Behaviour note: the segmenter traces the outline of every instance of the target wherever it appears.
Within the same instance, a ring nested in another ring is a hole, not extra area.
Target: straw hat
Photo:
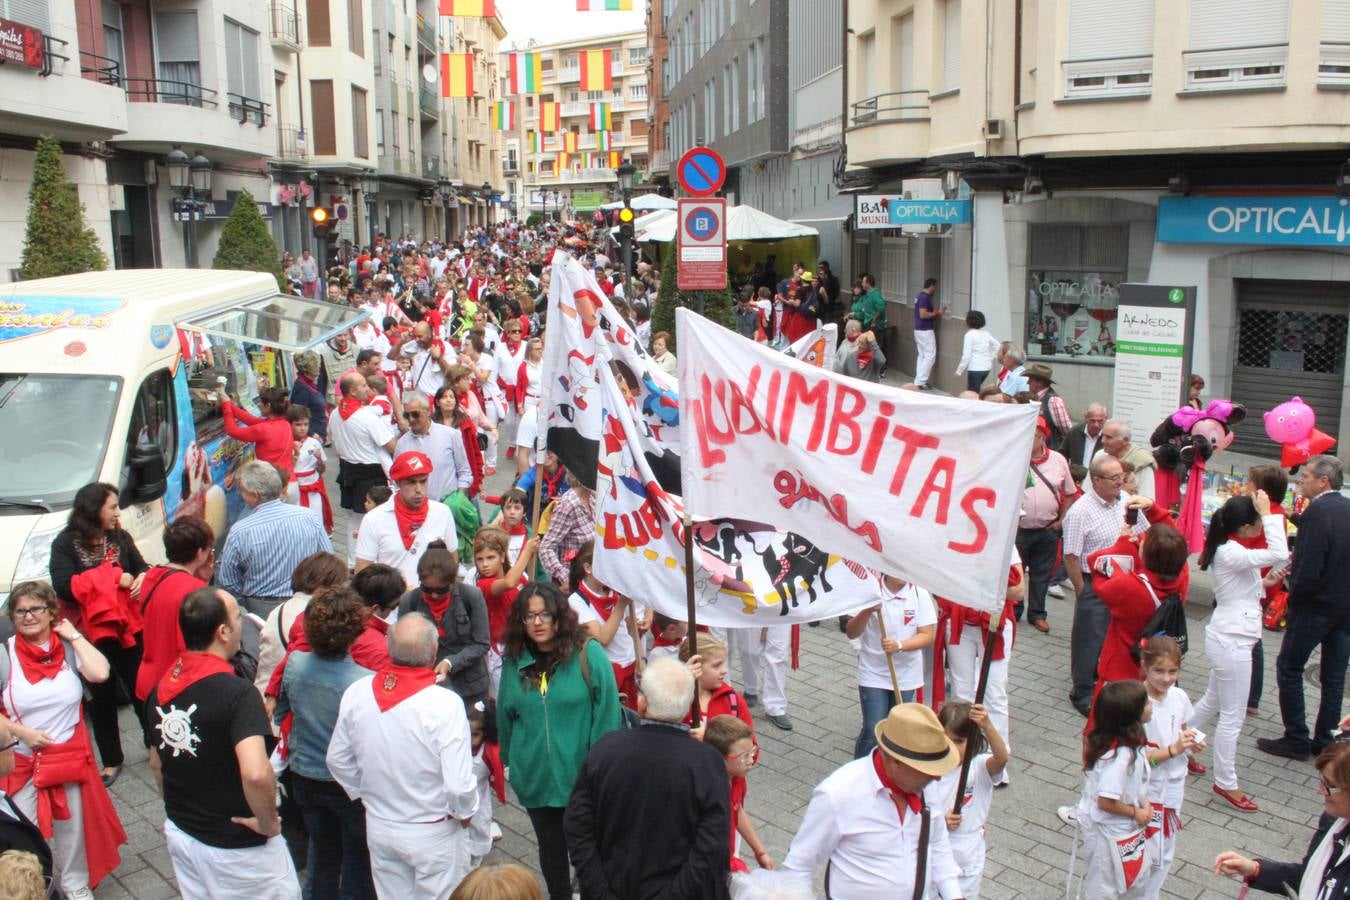
[[[942,776],[960,764],[961,756],[931,708],[919,703],[903,703],[893,707],[887,717],[875,726],[875,736],[879,749],[893,759],[922,773],[936,777]]]

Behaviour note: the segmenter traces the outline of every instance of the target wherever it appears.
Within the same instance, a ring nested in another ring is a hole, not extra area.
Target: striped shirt
[[[591,502],[584,502],[579,491],[569,490],[555,502],[552,514],[539,548],[540,560],[547,574],[558,583],[566,582],[569,574],[570,562],[568,555],[596,537]]]
[[[301,561],[317,552],[332,552],[332,545],[319,518],[307,509],[285,503],[278,499],[259,504],[250,514],[236,522],[229,531],[217,569],[217,584],[236,597],[290,597],[293,593],[291,582],[293,572]]]

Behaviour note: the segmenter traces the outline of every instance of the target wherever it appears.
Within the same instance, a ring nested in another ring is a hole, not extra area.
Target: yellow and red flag
[[[588,50],[580,52],[580,89],[584,91],[613,91],[613,77],[612,70],[614,50]]]
[[[566,171],[568,168],[568,154],[565,152],[558,152],[555,167],[555,172],[560,173]]]
[[[471,53],[446,53],[441,55],[441,97],[474,97],[473,58]]]
[[[495,0],[440,0],[439,7],[440,14],[444,16],[462,16],[491,17],[496,16]]]
[[[560,130],[560,104],[555,101],[541,101],[539,105],[539,131],[544,132],[553,132]]]
[[[576,153],[578,150],[578,133],[573,130],[569,130],[563,133],[563,151],[566,153]]]
[[[622,152],[617,150],[608,152],[609,164],[609,168],[614,169],[618,169],[622,162]]]

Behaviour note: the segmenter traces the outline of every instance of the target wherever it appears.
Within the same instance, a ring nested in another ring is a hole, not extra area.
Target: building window
[[[0,0],[0,17],[8,19],[37,29],[46,34],[51,33],[50,14],[46,0]]]
[[[160,83],[157,98],[162,102],[173,102],[201,106],[201,76],[196,11],[191,11],[155,12],[155,34]]]
[[[264,109],[261,104],[261,95],[258,52],[259,33],[228,19],[224,19],[224,37],[227,79],[227,91],[234,96],[228,98],[228,111],[232,118],[260,125],[264,124]]]
[[[348,18],[349,42],[350,52],[359,57],[364,57],[364,29],[362,7],[362,0],[348,0],[347,6]]]
[[[359,158],[369,158],[367,107],[367,92],[361,88],[351,87],[352,123],[354,147],[354,155]]]
[[[377,157],[385,157],[385,140],[384,113],[383,109],[376,108],[374,120]]]
[[[313,125],[313,144],[315,156],[333,156],[337,155],[333,84],[332,80],[310,80],[311,99],[311,113]]]
[[[914,58],[915,54],[914,33],[914,17],[911,12],[891,19],[892,31],[892,89],[902,94],[915,89],[914,76]],[[902,96],[897,102],[904,104],[910,102]]]
[[[308,44],[312,46],[321,47],[331,46],[331,16],[329,4],[331,0],[306,0],[306,12]]]
[[[1126,280],[1128,253],[1128,225],[1089,226],[1054,224],[1031,224],[1028,236],[1027,351],[1032,355],[1090,358],[1114,356],[1119,284]]]
[[[562,65],[562,69],[570,69],[579,68],[579,55],[576,53],[569,53],[564,55]]]
[[[630,117],[627,122],[629,133],[632,138],[643,138],[647,136],[648,132],[648,122],[646,118],[636,117]]]
[[[1322,7],[1321,42],[1319,48],[1318,81],[1322,84],[1343,85],[1350,84],[1350,0],[1324,0]]]
[[[1064,60],[1065,97],[1147,95],[1151,93],[1155,7],[1154,0],[1070,0],[1068,58]]]
[[[942,4],[942,91],[958,90],[960,86],[961,51],[961,0],[945,0]]]
[[[648,58],[648,50],[644,47],[630,47],[628,50],[628,66],[644,66]]]
[[[722,103],[722,126],[724,135],[731,135],[736,129],[733,120],[733,102],[732,98],[733,88],[732,74],[730,64],[723,66]]]
[[[1268,87],[1284,85],[1289,31],[1289,0],[1190,0],[1190,26],[1188,48],[1183,55],[1186,77],[1185,88],[1189,91],[1197,91]]]
[[[728,7],[728,11],[729,25],[734,25],[737,20],[737,12],[738,0],[726,0]]]
[[[648,90],[645,82],[630,83],[628,90],[628,99],[636,101],[645,101],[648,96]]]
[[[715,79],[705,82],[704,99],[704,139],[709,142],[716,140],[717,136],[716,105],[717,94]]]
[[[103,55],[117,65],[119,72],[122,76],[126,76],[123,36],[123,25],[120,5],[112,0],[102,0],[102,19]]]

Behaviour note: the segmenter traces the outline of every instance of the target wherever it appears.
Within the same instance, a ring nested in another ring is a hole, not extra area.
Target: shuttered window
[[[45,34],[51,31],[49,8],[46,0],[0,0],[0,18],[5,18],[38,29]]]
[[[363,10],[362,12],[363,0],[348,0],[347,7],[348,13],[349,46],[352,53],[359,57],[364,57],[363,41],[364,37]]]
[[[1152,56],[1154,41],[1154,0],[1071,0],[1069,11],[1068,61],[1096,60],[1115,57]]]
[[[1325,42],[1350,43],[1350,0],[1322,0],[1322,15],[1321,40]]]
[[[1319,50],[1319,82],[1325,84],[1350,85],[1350,0],[1322,0],[1322,15],[1321,42]]]
[[[224,38],[228,92],[253,100],[261,100],[260,75],[258,53],[258,33],[226,18],[224,24]]]
[[[1284,44],[1288,42],[1289,20],[1289,0],[1190,0],[1190,25],[1188,49],[1192,51],[1231,49],[1259,45]]]
[[[331,25],[330,0],[307,0],[306,7],[306,14],[308,43],[312,46],[319,46],[324,47],[331,46]]]
[[[155,12],[155,43],[158,60],[158,73],[161,81],[158,95],[160,102],[174,102],[201,105],[201,90],[200,60],[196,11],[164,12]]]
[[[961,50],[961,0],[946,0],[942,5],[942,42],[942,90],[953,90],[960,87]]]
[[[312,80],[310,84],[311,94],[311,104],[314,138],[314,154],[320,156],[335,156],[337,152],[336,143],[333,82],[329,80]]]

